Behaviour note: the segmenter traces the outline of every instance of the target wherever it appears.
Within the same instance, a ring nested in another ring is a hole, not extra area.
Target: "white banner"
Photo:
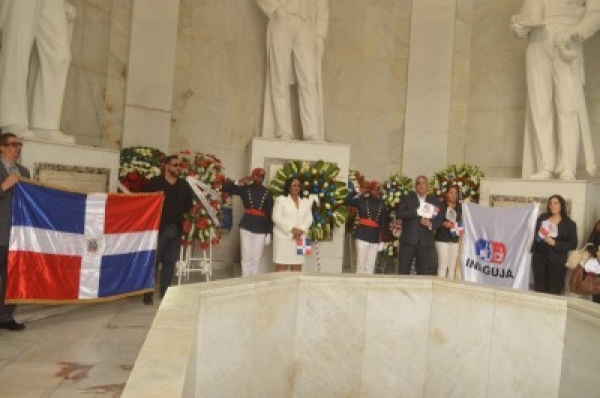
[[[538,213],[538,204],[530,204],[516,207],[496,208],[482,206],[470,203],[463,203],[463,216],[465,231],[462,241],[461,252],[461,267],[463,279],[467,281],[519,289],[528,290],[531,262],[530,249],[533,241],[535,225]]]

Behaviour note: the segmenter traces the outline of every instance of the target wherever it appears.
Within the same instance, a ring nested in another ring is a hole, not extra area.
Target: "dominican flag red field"
[[[14,187],[12,225],[9,248],[7,287],[6,297],[8,302],[51,303],[99,301],[151,291],[153,284],[153,268],[163,198],[162,194],[146,194],[132,195],[99,193],[91,194],[76,193],[25,182],[20,182]]]

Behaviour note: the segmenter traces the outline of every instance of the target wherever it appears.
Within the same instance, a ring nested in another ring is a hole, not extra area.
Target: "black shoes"
[[[153,305],[153,294],[151,293],[144,293],[143,298],[143,303],[146,305]]]
[[[4,322],[0,322],[0,329],[6,329],[10,331],[20,331],[25,329],[25,325],[23,323],[19,323],[17,322],[13,319],[14,320]]]

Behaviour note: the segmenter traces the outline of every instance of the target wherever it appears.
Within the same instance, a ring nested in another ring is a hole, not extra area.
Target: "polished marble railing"
[[[128,397],[379,397],[477,397],[586,398],[598,396],[600,359],[600,306],[583,300],[487,287],[432,278],[387,276],[323,275],[280,273],[171,288],[163,301],[122,396]]]

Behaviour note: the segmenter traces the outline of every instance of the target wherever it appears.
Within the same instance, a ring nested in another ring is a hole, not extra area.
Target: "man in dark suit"
[[[413,260],[415,260],[417,275],[435,275],[437,270],[434,254],[434,232],[442,223],[444,217],[436,217],[440,204],[437,198],[431,194],[427,194],[428,189],[427,178],[419,175],[415,180],[415,191],[407,193],[401,200],[397,212],[397,219],[402,220],[402,232],[400,238],[399,273],[409,275]]]
[[[12,331],[19,331],[24,329],[25,325],[16,321],[13,316],[16,306],[5,304],[5,300],[7,283],[7,266],[9,242],[11,228],[13,187],[19,180],[22,177],[30,178],[30,171],[17,163],[21,153],[22,143],[18,137],[11,133],[5,133],[0,136],[0,230],[0,329],[6,329]]]

